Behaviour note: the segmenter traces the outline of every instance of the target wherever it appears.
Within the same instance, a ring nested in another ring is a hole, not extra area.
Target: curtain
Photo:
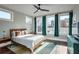
[[[55,27],[54,36],[59,36],[59,30],[58,19],[58,14],[55,14]]]
[[[72,35],[72,28],[73,16],[73,12],[69,12],[69,35]]]
[[[46,35],[46,16],[42,16],[42,35]]]
[[[36,16],[34,19],[34,32],[36,35]]]

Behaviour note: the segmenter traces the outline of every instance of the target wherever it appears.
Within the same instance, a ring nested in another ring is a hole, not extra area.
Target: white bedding
[[[27,34],[29,35],[25,35],[14,37],[13,36],[13,41],[14,41],[23,45],[31,49],[31,50],[35,48],[33,47],[42,40],[44,40],[44,36],[43,35],[39,35]]]

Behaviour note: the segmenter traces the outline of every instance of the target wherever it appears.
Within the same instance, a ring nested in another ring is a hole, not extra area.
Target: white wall
[[[5,31],[6,31],[7,36],[9,36],[9,30],[12,28],[26,28],[29,32],[33,32],[32,31],[33,26],[32,25],[28,27],[30,27],[30,29],[27,27],[26,20],[27,22],[26,17],[27,15],[17,12],[13,12],[14,14],[13,20],[15,21],[4,21],[0,20],[0,32]]]
[[[79,5],[76,5],[73,10],[73,19],[76,19],[78,23],[79,21]],[[77,28],[72,28],[72,34],[78,34],[78,28],[76,27]]]
[[[32,29],[28,30],[30,29],[27,27],[26,20],[26,16],[28,16],[22,13],[16,12],[14,10],[14,19],[13,20],[15,21],[11,22],[13,21],[4,21],[0,20],[0,32],[5,31],[6,31],[8,37],[9,35],[9,30],[12,28],[27,28],[28,32],[29,30],[29,32],[34,31],[34,23],[33,21],[33,25],[29,27]],[[76,6],[73,10],[75,16],[76,14],[76,18],[79,22],[79,6]],[[0,7],[1,7],[1,6],[0,5]],[[33,20],[34,20],[34,19],[33,18]]]
[[[78,22],[79,20],[79,5],[77,5],[73,10],[73,15],[77,17],[74,18],[76,18]]]

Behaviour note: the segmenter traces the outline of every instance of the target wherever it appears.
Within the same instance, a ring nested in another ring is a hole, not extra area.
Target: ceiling
[[[12,9],[12,10],[20,12],[31,16],[38,16],[50,14],[54,13],[67,11],[75,9],[73,8],[76,7],[76,4],[41,4],[41,8],[50,10],[50,12],[40,11],[39,11],[36,13],[34,14],[33,12],[37,9],[33,7],[33,4],[3,4],[1,5],[7,8]]]

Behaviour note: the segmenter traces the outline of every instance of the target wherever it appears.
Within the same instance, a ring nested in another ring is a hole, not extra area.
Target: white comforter
[[[27,34],[29,35],[25,35],[14,37],[13,40],[14,41],[23,45],[31,49],[34,49],[34,45],[35,45],[41,41],[42,40],[44,40],[44,36],[43,35],[39,35]]]

